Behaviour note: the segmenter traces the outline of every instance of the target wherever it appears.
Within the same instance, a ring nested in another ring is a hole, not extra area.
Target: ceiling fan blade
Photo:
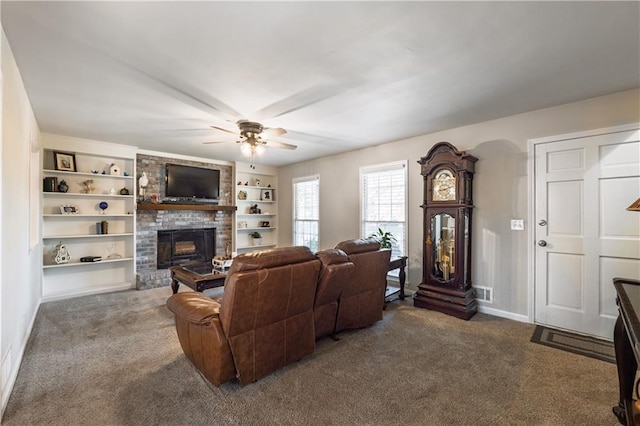
[[[329,83],[325,83],[310,87],[281,100],[264,107],[251,115],[260,120],[275,118],[307,107],[344,92],[347,88],[347,84]]]
[[[267,141],[266,144],[267,147],[278,148],[292,150],[298,149],[296,145],[280,142],[272,141]]]
[[[228,140],[226,141],[211,141],[203,142],[203,144],[217,144],[230,143],[234,143],[237,141],[233,140]]]
[[[229,133],[236,135],[238,134],[237,131],[232,131],[221,127],[215,126],[209,126],[214,129],[215,129]]]
[[[281,136],[287,133],[287,132],[288,131],[283,128],[265,128],[262,133],[267,136],[275,136],[273,137]]]

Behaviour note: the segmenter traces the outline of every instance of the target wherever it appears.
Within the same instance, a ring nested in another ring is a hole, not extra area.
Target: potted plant
[[[256,246],[260,246],[262,243],[262,237],[260,233],[256,231],[249,233],[249,236],[253,238],[253,245]]]
[[[393,243],[397,243],[396,239],[391,232],[385,232],[379,227],[377,233],[373,233],[370,237],[375,238],[380,242],[381,248],[386,248],[391,249]]]

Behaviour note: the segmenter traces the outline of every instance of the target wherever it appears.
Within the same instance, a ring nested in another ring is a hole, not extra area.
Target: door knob
[[[539,221],[539,225],[541,226],[545,226],[547,224],[546,220],[543,219]]]
[[[539,242],[538,240],[538,245],[541,247],[545,247],[547,244],[548,243],[544,240],[540,240]]]

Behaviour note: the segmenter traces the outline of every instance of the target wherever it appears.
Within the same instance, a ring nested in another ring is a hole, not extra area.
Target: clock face
[[[456,197],[456,180],[451,171],[447,170],[437,171],[433,180],[433,201],[455,201]]]

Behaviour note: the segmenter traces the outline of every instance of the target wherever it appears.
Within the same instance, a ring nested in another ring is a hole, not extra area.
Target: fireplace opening
[[[215,228],[199,228],[195,229],[187,229],[158,231],[157,238],[157,269],[166,269],[172,266],[195,265],[199,264],[204,265],[211,265],[211,261],[215,254]]]

